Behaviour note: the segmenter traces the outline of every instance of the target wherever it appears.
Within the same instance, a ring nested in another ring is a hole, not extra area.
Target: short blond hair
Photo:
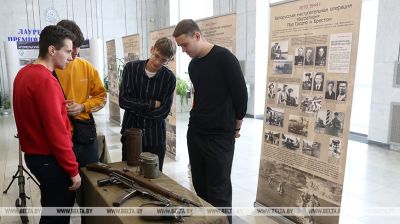
[[[175,55],[176,51],[176,44],[170,39],[166,37],[161,37],[163,38],[158,39],[154,45],[154,47],[159,53],[168,58],[172,58]]]

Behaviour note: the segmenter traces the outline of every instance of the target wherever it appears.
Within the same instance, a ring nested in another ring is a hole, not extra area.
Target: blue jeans
[[[31,155],[25,154],[25,161],[27,166],[39,182],[40,184],[41,200],[41,205],[44,210],[48,207],[73,207],[75,200],[75,191],[69,191],[68,187],[72,185],[72,183],[68,175],[61,167],[53,156],[39,155]],[[64,216],[41,216],[39,224],[48,224],[52,223],[57,224],[69,224],[70,220],[70,215]]]
[[[94,142],[91,144],[84,145],[82,144],[74,143],[73,148],[77,161],[79,165],[79,168],[84,167],[88,164],[92,163],[97,162],[99,161],[98,150],[98,144],[97,137]]]

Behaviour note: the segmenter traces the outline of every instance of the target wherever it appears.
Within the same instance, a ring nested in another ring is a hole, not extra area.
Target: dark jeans
[[[79,168],[84,167],[88,164],[92,163],[97,162],[99,161],[98,148],[98,144],[97,137],[94,142],[90,144],[85,145],[76,143],[73,144],[73,150],[75,154],[77,161],[79,165]]]
[[[68,175],[61,167],[53,156],[29,155],[25,154],[25,161],[27,166],[39,182],[40,183],[41,201],[41,205],[44,210],[48,207],[73,207],[75,200],[75,191],[69,191],[68,187],[72,185],[72,183]],[[57,224],[69,224],[70,220],[70,215],[66,216],[41,216],[39,224],[48,224],[52,223]]]
[[[142,145],[142,152],[149,152],[153,154],[158,155],[159,161],[159,170],[162,171],[163,165],[164,160],[166,151],[166,147],[165,142],[164,144],[156,146],[148,146]],[[121,136],[122,150],[122,161],[126,161],[127,159],[127,149],[125,145],[125,136]]]
[[[201,135],[189,129],[187,135],[187,141],[192,177],[193,185],[198,196],[216,207],[232,207],[232,199],[231,170],[234,152],[235,139],[233,135],[227,135],[223,134],[219,135]],[[228,216],[229,223],[232,223],[232,217]]]
[[[98,150],[98,142],[97,137],[92,144],[87,144],[87,145],[75,143],[73,145],[73,150],[76,157],[76,159],[79,165],[79,168],[86,167],[87,164],[94,163],[99,161]],[[76,200],[78,205],[81,206],[83,201],[83,197],[81,188],[78,188],[76,192]]]

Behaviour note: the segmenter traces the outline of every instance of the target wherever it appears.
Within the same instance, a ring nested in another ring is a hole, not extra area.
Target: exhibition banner
[[[39,42],[17,42],[18,55],[19,59],[19,64],[21,67],[21,68],[33,62],[37,59],[39,52]]]
[[[159,30],[151,31],[149,34],[148,51],[149,55],[151,55],[150,52],[151,48],[159,38],[166,37],[170,39],[175,43],[175,40],[172,35],[175,28],[175,26],[171,26],[171,27],[164,28]],[[176,57],[174,57],[174,59],[169,62],[166,66],[168,68],[176,75]],[[177,52],[179,48],[177,45]]]
[[[111,40],[106,42],[107,58],[107,66],[108,64],[107,71],[108,82],[109,102],[109,107],[110,121],[116,122],[116,123],[120,124],[121,120],[119,104],[119,80],[120,76],[118,73],[117,66],[116,49],[115,40]]]
[[[174,159],[176,158],[176,96],[176,91],[173,98],[173,102],[170,113],[166,119],[167,140],[166,149],[168,156]],[[175,43],[175,40],[172,35],[175,28],[175,26],[169,27],[162,29],[150,32],[149,34],[148,51],[151,56],[150,52],[151,48],[159,38],[166,37],[170,39]],[[176,56],[165,66],[168,68],[176,75]],[[178,46],[177,49],[178,51]]]
[[[224,47],[228,49],[235,54],[236,50],[236,14],[228,14],[226,15],[212,17],[196,21],[198,23],[199,27],[202,32],[204,38],[211,43]]]
[[[123,46],[124,58],[124,64],[125,64],[130,61],[134,61],[139,60],[141,51],[141,39],[139,34],[134,34],[136,35],[131,35],[122,37]]]
[[[348,142],[357,53],[361,6],[361,0],[338,0],[334,1],[322,0],[316,1],[300,0],[271,7],[270,28],[270,51],[268,63],[267,87],[262,145],[257,196],[257,202],[268,207],[340,207],[342,195]],[[339,222],[339,216],[315,216],[311,214],[284,216],[297,223],[317,223],[330,224]]]

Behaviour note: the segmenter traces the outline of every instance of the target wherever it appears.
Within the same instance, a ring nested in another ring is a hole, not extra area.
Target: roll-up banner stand
[[[324,0],[317,1],[299,0],[271,6],[269,54],[263,134],[256,205],[270,207],[293,207],[297,209],[285,209],[277,210],[285,218],[297,223],[331,224],[338,223],[342,197],[353,95],[361,10],[361,0],[338,0],[334,1]],[[330,210],[317,210],[326,207],[333,208]]]

